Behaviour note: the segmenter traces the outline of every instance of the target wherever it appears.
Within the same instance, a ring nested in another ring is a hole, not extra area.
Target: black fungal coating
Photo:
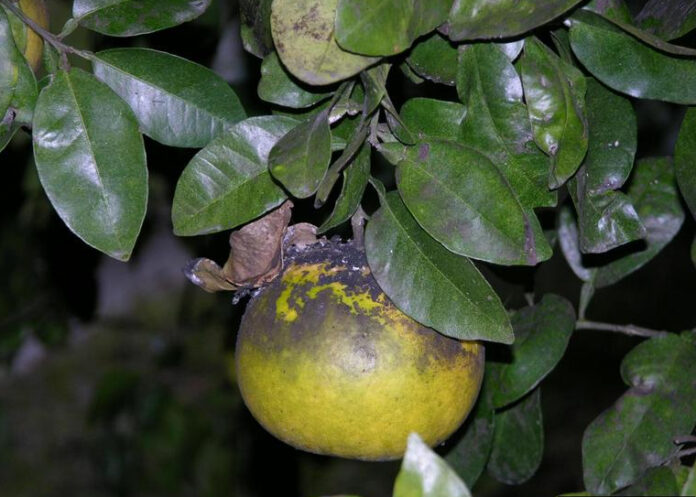
[[[275,302],[283,290],[282,275],[256,293],[249,303],[242,322],[242,329],[251,316],[255,316],[253,326],[247,326],[248,339],[255,344],[274,350],[285,347],[290,341],[295,344],[302,342],[313,343],[313,338],[329,322],[333,327],[345,324],[345,333],[353,333],[353,346],[363,350],[371,349],[371,342],[377,338],[370,332],[361,333],[355,330],[374,330],[375,324],[369,312],[363,309],[356,314],[350,314],[350,326],[345,321],[348,316],[344,305],[337,303],[330,289],[318,292],[310,303],[306,298],[307,293],[314,287],[336,282],[345,285],[348,292],[355,293],[368,292],[375,302],[384,294],[369,270],[364,252],[353,241],[343,242],[336,240],[321,240],[314,244],[300,248],[293,246],[286,250],[284,256],[284,269],[293,265],[298,266],[328,263],[332,267],[342,267],[346,269],[320,275],[318,283],[303,283],[295,286],[288,299],[290,305],[299,310],[301,317],[291,323],[279,322],[276,316]],[[426,348],[418,363],[419,368],[425,369],[434,361],[454,362],[463,355],[467,356],[467,362],[480,362],[483,368],[483,354],[473,354],[468,350],[462,348],[459,340],[445,336],[430,328],[416,324],[412,329],[424,339]],[[305,298],[305,308],[301,310],[298,299]]]

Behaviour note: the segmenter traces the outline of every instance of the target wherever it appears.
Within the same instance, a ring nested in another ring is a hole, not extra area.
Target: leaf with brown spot
[[[696,422],[696,347],[686,331],[683,335],[667,334],[653,338],[638,345],[624,359],[621,365],[621,375],[625,383],[631,387],[616,403],[593,421],[584,433],[582,448],[585,486],[592,493],[607,495],[632,484],[642,477],[646,470],[662,464],[675,455],[680,448],[673,443],[674,438],[692,431]]]

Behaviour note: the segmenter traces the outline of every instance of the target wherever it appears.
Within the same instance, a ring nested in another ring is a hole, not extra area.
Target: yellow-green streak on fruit
[[[422,326],[398,310],[378,288],[366,265],[298,261],[290,264],[281,276],[251,302],[242,321],[236,349],[237,379],[243,398],[255,418],[271,433],[293,446],[313,452],[363,459],[388,459],[402,457],[408,434],[415,430],[431,446],[443,441],[462,423],[477,397],[483,373],[483,348],[479,343],[454,340]]]

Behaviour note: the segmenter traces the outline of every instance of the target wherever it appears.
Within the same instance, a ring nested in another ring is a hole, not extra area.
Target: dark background
[[[400,463],[367,463],[316,456],[296,451],[266,434],[245,410],[234,382],[232,364],[234,338],[244,303],[232,305],[232,295],[208,295],[187,282],[180,268],[192,257],[203,256],[223,261],[227,253],[227,234],[182,239],[171,234],[170,207],[177,179],[195,150],[168,148],[146,140],[151,192],[147,218],[132,260],[125,264],[111,260],[83,244],[62,224],[43,194],[33,165],[29,135],[22,132],[0,156],[0,329],[0,497],[47,496],[300,496],[353,494],[371,497],[389,496]],[[578,331],[572,339],[565,357],[543,384],[545,456],[537,475],[520,487],[507,487],[484,475],[474,489],[477,496],[550,495],[583,489],[580,442],[584,428],[625,390],[617,370],[621,359],[639,340],[606,332]],[[695,224],[689,215],[681,233],[651,263],[613,287],[598,291],[588,310],[588,319],[675,330],[695,327],[696,270],[688,257]],[[215,1],[209,11],[199,20],[168,31],[132,39],[108,39],[79,28],[67,41],[81,48],[98,50],[114,46],[147,46],[181,55],[215,69],[236,88],[250,115],[270,112],[254,93],[261,62],[240,49],[235,5]],[[524,305],[524,292],[561,294],[577,304],[580,285],[556,248],[554,258],[535,269],[485,267],[485,273],[509,309]],[[645,101],[635,104],[639,125],[639,156],[671,155],[684,109],[666,104]],[[395,68],[389,82],[397,104],[416,92],[443,97],[448,89],[431,85],[415,88]],[[71,11],[69,1],[48,0],[52,16],[52,31],[58,32]],[[319,223],[326,212],[314,212],[310,205],[299,202],[295,219]]]

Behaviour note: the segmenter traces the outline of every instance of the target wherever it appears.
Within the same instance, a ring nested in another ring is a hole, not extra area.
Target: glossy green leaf
[[[411,433],[408,438],[408,444],[401,468],[394,485],[393,497],[472,497],[467,487],[445,461],[429,448],[416,433]]]
[[[415,39],[433,30],[446,20],[452,0],[338,0],[335,25],[335,36],[339,45],[349,51],[362,54],[387,56],[397,54],[409,48]]]
[[[667,467],[658,467],[650,469],[634,484],[615,494],[619,496],[677,496],[679,491],[674,473]]]
[[[263,58],[272,52],[274,48],[270,22],[272,0],[238,0],[241,23],[241,36],[243,45],[246,51],[260,58]]]
[[[696,61],[687,58],[670,56],[653,49],[630,35],[611,27],[574,20],[570,30],[571,45],[575,55],[588,71],[605,84],[617,91],[639,98],[660,100],[685,104],[696,104]]]
[[[675,161],[675,172],[680,191],[686,202],[693,216],[696,218],[696,110],[692,109],[688,109],[684,117],[675,148],[674,163]]]
[[[341,173],[354,158],[358,152],[364,145],[369,132],[369,128],[366,122],[361,119],[353,131],[353,133],[338,159],[333,162],[319,184],[315,198],[314,208],[319,208],[325,203],[338,180]],[[337,134],[341,132],[340,126],[333,129]],[[367,168],[369,172],[369,164]]]
[[[537,305],[520,309],[512,316],[511,321],[515,334],[515,341],[511,347],[511,362],[491,363],[490,374],[494,377],[495,388],[492,401],[495,408],[506,406],[518,400],[538,385],[553,369],[563,356],[575,326],[576,315],[572,305],[565,298],[547,293]]]
[[[334,24],[338,0],[273,0],[272,6],[271,23],[273,38],[279,57],[289,72],[301,80],[312,85],[323,85],[336,82],[350,77],[376,62],[378,58],[364,56],[348,52],[340,48],[334,37]]]
[[[598,268],[594,283],[597,288],[611,285],[644,265],[662,250],[662,248],[674,238],[684,221],[684,213],[681,207],[675,183],[673,168],[670,160],[663,158],[643,159],[637,163],[635,172],[628,190],[628,195],[646,229],[645,246],[640,250]]]
[[[529,38],[526,43],[523,56],[520,60],[524,93],[536,144],[552,158],[551,170],[548,183],[550,188],[555,189],[564,184],[577,170],[587,151],[588,136],[584,105],[586,86],[585,78],[579,70],[561,59],[547,47],[535,38]]]
[[[629,34],[646,45],[666,54],[681,56],[696,56],[696,49],[672,44],[648,32],[636,27],[632,22],[625,22],[615,17],[599,15],[595,12],[582,9],[573,14],[572,19],[587,23],[603,29],[614,31],[619,33],[624,32]]]
[[[175,26],[194,19],[201,15],[209,6],[211,0],[74,0],[72,13],[74,18],[83,26],[97,32],[112,36],[134,36],[153,32]]]
[[[595,275],[596,269],[585,267],[582,254],[580,250],[578,225],[570,207],[566,205],[559,210],[557,228],[559,245],[568,264],[577,277],[587,283],[582,287],[587,289],[587,284],[592,281]]]
[[[387,95],[386,83],[391,66],[391,64],[383,63],[366,70],[361,73],[361,79],[365,93],[365,98],[363,108],[363,115],[368,116],[376,109]]]
[[[467,107],[467,114],[462,126],[461,137],[468,145],[485,155],[499,168],[522,205],[529,209],[541,206],[553,206],[556,202],[556,193],[548,189],[549,160],[535,144],[526,106],[523,102],[523,93],[521,80],[507,56],[493,44],[474,44],[460,51],[457,88],[460,99]]]
[[[586,106],[587,116],[590,127],[588,152],[583,164],[587,172],[586,186],[590,194],[599,194],[619,189],[626,181],[633,167],[637,142],[637,126],[635,114],[630,101],[612,92],[595,80],[587,79]]]
[[[576,175],[569,183],[568,187],[577,210],[580,235],[580,250],[584,253],[601,253],[645,236],[645,230],[628,196],[617,190],[624,184],[632,168],[637,144],[637,125],[632,105],[629,101],[610,91],[593,79],[589,79],[586,100],[587,117],[589,128],[589,141],[588,152],[582,166]]]
[[[648,0],[643,6],[640,12],[636,15],[635,20],[637,25],[661,38],[669,40],[681,37],[696,28],[696,1],[692,0]]]
[[[601,494],[611,493],[637,481],[647,469],[659,465],[679,450],[673,442],[674,437],[690,433],[696,424],[696,390],[692,381],[696,376],[696,345],[686,337],[672,334],[652,338],[638,345],[625,357],[621,365],[621,376],[630,389],[610,408],[593,421],[585,431],[582,444],[584,479],[586,487],[590,492]]]
[[[370,173],[370,164],[371,147],[367,144],[363,144],[357,154],[349,165],[342,172],[343,180],[341,191],[338,197],[331,213],[318,229],[318,233],[323,233],[347,221],[355,212],[359,206],[364,192],[367,185]]]
[[[495,44],[508,58],[513,63],[519,56],[521,54],[524,47],[525,39],[521,39],[519,40],[510,42],[502,43],[497,43]]]
[[[381,208],[374,213],[367,226],[365,237],[366,254],[373,275],[382,289],[398,308],[421,323],[451,337],[469,340],[483,340],[510,343],[514,340],[508,316],[499,298],[472,262],[466,258],[453,254],[426,233],[412,217],[396,192],[391,192],[382,198]]]
[[[279,205],[287,198],[286,193],[272,180],[268,167],[268,155],[275,143],[298,124],[297,120],[283,116],[264,116],[249,118],[239,123],[198,152],[184,170],[179,179],[173,200],[172,217],[175,234],[188,236],[227,230],[251,221]]]
[[[145,150],[136,119],[126,104],[104,84],[89,74],[76,68],[68,72],[59,72],[50,85],[43,89],[37,101],[33,124],[34,157],[42,185],[58,214],[68,227],[86,243],[119,260],[127,260],[130,256],[145,215],[148,189]]]
[[[691,468],[685,481],[681,489],[680,496],[690,496],[692,497],[696,495],[696,463],[694,463]]]
[[[624,0],[593,0],[583,7],[586,9],[601,15],[609,19],[616,20],[628,24],[634,23],[630,10]]]
[[[530,478],[536,471],[540,465],[543,454],[544,440],[540,388],[536,389],[516,404],[496,414],[495,419],[493,446],[487,468],[490,474],[498,480],[509,485],[519,484]]]
[[[454,0],[449,17],[449,24],[448,37],[453,40],[492,39],[510,37],[525,33],[554,19],[578,4],[581,0]]]
[[[274,104],[292,108],[304,108],[309,107],[331,96],[331,92],[322,92],[298,81],[287,72],[280,62],[276,53],[272,52],[264,58],[261,68],[261,77],[258,87],[258,94],[261,99]]]
[[[271,173],[292,195],[298,198],[306,198],[315,193],[327,170],[331,156],[331,133],[328,120],[328,109],[297,125],[279,140],[271,149],[268,160]]]
[[[421,226],[433,237],[454,253],[500,264],[523,264],[532,265],[551,256],[551,251],[544,237],[536,217],[518,201],[509,184],[491,160],[469,146],[453,142],[434,139],[404,148],[398,144],[384,144],[381,150],[389,161],[398,165],[396,174],[398,189],[406,205]]]
[[[457,63],[458,57],[457,48],[446,38],[439,33],[435,32],[417,43],[411,51],[406,61],[409,66],[420,76],[434,82],[453,86],[456,80],[457,72]]]
[[[185,147],[203,147],[222,132],[244,118],[245,113],[237,96],[227,83],[209,69],[177,56],[149,49],[137,48],[118,48],[97,53],[93,62],[95,75],[107,84],[129,104],[138,119],[143,132],[155,140],[167,145]]]
[[[559,219],[559,239],[563,253],[576,275],[584,281],[590,282],[598,288],[613,284],[640,268],[661,251],[664,246],[672,240],[679,230],[684,220],[684,214],[681,208],[670,161],[664,158],[638,160],[628,192],[628,196],[646,230],[645,243],[641,242],[635,246],[633,250],[601,266],[593,267],[585,266],[579,247],[577,225],[569,211],[562,209]]]
[[[445,459],[469,487],[473,487],[483,472],[489,459],[493,444],[494,422],[494,411],[490,400],[489,375],[485,373],[482,388],[475,407],[466,420],[463,428],[464,432],[456,443],[446,455]],[[485,367],[489,368],[489,361]]]
[[[419,139],[424,140],[429,137],[439,139],[456,141],[460,136],[462,123],[467,113],[467,108],[460,103],[444,100],[416,97],[406,101],[400,109],[400,114],[404,123]]]

